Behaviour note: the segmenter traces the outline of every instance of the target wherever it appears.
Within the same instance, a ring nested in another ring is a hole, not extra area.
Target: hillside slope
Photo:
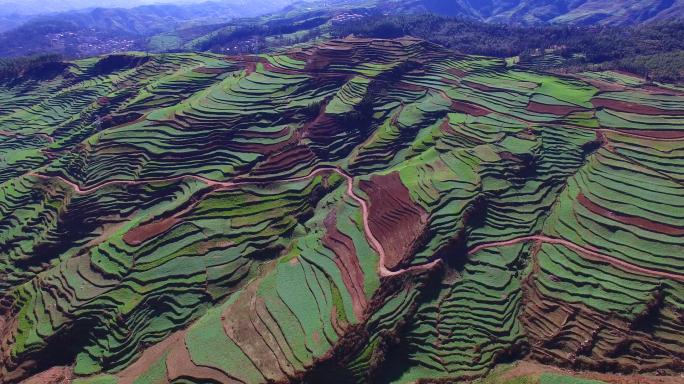
[[[86,383],[256,383],[273,382],[406,383],[426,379],[458,381],[483,376],[500,361],[528,358],[565,367],[625,373],[675,374],[682,371],[684,316],[684,128],[684,91],[645,83],[643,79],[620,73],[585,73],[578,79],[508,68],[502,60],[457,55],[437,45],[407,38],[395,40],[342,39],[278,55],[228,57],[208,54],[116,55],[51,66],[6,83],[0,89],[0,346],[3,383],[16,383],[44,370]]]

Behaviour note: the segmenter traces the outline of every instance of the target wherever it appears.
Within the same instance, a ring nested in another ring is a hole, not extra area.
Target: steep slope
[[[260,383],[275,382],[408,383],[421,379],[458,381],[484,376],[497,362],[525,357],[567,367],[619,372],[672,374],[682,371],[684,316],[684,254],[683,91],[651,84],[631,75],[585,73],[577,79],[508,68],[503,60],[464,56],[418,39],[392,40],[345,39],[273,55],[227,57],[207,54],[117,55],[68,63],[68,68],[41,79],[28,75],[3,85],[0,91],[0,265],[2,382],[14,383],[47,369],[83,383],[182,382]],[[96,132],[98,115],[104,132]]]

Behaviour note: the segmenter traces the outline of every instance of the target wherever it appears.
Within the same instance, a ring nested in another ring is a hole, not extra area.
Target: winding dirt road
[[[379,256],[378,269],[379,276],[384,277],[396,276],[410,271],[430,269],[442,260],[438,259],[426,264],[392,271],[385,267],[386,253],[381,244],[371,231],[369,224],[369,212],[368,203],[354,192],[354,178],[338,168],[330,167],[321,167],[302,177],[271,181],[220,182],[193,175],[188,175],[165,179],[136,181],[111,181],[85,190],[81,189],[78,185],[59,176],[48,176],[30,172],[29,175],[45,179],[58,179],[72,188],[77,194],[82,195],[88,194],[110,185],[121,184],[130,185],[147,184],[157,182],[166,182],[180,180],[188,178],[197,180],[211,186],[225,188],[272,183],[283,183],[299,181],[309,179],[321,173],[336,173],[347,181],[346,195],[358,203],[362,212],[362,219],[365,236],[370,245]],[[659,276],[684,281],[684,276],[666,272],[644,268],[607,255],[590,250],[566,240],[539,235],[534,236],[527,236],[501,242],[495,242],[481,245],[468,252],[469,256],[482,249],[494,247],[511,245],[523,242],[534,241],[562,245],[579,252],[580,256],[587,255],[604,260],[612,264],[637,272],[653,276]]]
[[[325,172],[336,173],[340,176],[346,179],[347,184],[346,195],[358,203],[362,211],[362,219],[365,236],[372,248],[377,252],[379,257],[378,268],[378,272],[381,277],[395,276],[413,270],[417,270],[428,269],[437,264],[440,260],[436,260],[430,263],[418,266],[392,271],[388,270],[385,265],[386,254],[381,244],[373,234],[369,225],[369,211],[367,202],[354,193],[354,181],[352,177],[338,168],[330,167],[321,167],[302,177],[271,181],[220,182],[194,175],[187,175],[164,179],[133,181],[120,180],[110,181],[88,189],[83,189],[78,185],[60,176],[51,176],[43,175],[33,172],[29,172],[28,175],[48,180],[53,179],[57,179],[71,187],[77,195],[83,195],[89,194],[108,186],[117,184],[132,185],[148,184],[158,182],[165,182],[176,181],[189,178],[202,182],[210,186],[216,186],[222,188],[227,188],[272,183],[283,183],[299,181],[308,179]]]

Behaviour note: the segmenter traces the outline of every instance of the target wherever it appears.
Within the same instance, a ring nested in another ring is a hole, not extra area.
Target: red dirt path
[[[323,167],[313,171],[307,176],[281,180],[269,181],[220,182],[193,175],[185,175],[172,178],[155,180],[137,181],[119,181],[121,180],[110,181],[83,191],[78,185],[59,176],[50,176],[38,174],[29,171],[28,175],[37,177],[48,180],[53,179],[58,179],[72,188],[77,194],[82,195],[88,194],[96,191],[101,188],[111,185],[117,184],[134,185],[158,182],[168,182],[188,178],[197,180],[211,186],[227,188],[246,185],[254,185],[277,182],[291,182],[303,180],[311,178],[320,173],[327,172],[333,172],[343,177],[347,180],[347,187],[346,194],[361,206],[364,230],[367,239],[372,248],[378,253],[379,257],[378,271],[380,276],[384,277],[398,275],[413,270],[429,269],[438,263],[440,259],[427,264],[394,271],[388,270],[385,265],[386,254],[381,244],[373,234],[369,225],[369,210],[366,201],[357,196],[353,191],[354,185],[353,178],[340,169],[329,167]]]

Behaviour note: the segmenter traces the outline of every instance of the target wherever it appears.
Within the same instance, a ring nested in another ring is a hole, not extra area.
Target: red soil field
[[[496,92],[498,91],[502,91],[501,89],[493,88],[490,87],[482,84],[474,83],[467,81],[462,81],[461,84],[468,86],[468,87],[480,90],[489,92],[492,91]]]
[[[222,74],[233,70],[233,68],[215,68],[199,67],[201,68],[196,68],[192,70],[193,72],[205,74]]]
[[[646,230],[666,234],[672,236],[677,236],[684,237],[684,227],[678,227],[652,221],[645,218],[630,216],[620,212],[614,212],[607,209],[596,204],[587,198],[581,193],[577,196],[577,201],[583,206],[592,212],[601,216],[606,217],[624,224],[629,225],[636,226]]]
[[[464,78],[464,77],[468,76],[468,73],[463,71],[456,68],[452,68],[448,70],[447,69],[447,73],[454,75],[460,78]]]
[[[370,181],[360,181],[359,186],[369,197],[370,201],[369,214],[369,227],[382,246],[385,252],[385,267],[392,270],[398,267],[404,260],[416,243],[426,225],[427,213],[422,207],[411,201],[408,190],[403,184],[398,173],[394,172],[390,174],[381,176],[373,175]]]
[[[156,222],[140,226],[132,230],[125,233],[123,237],[123,241],[130,245],[138,245],[151,238],[166,231],[181,220],[174,217],[171,217],[166,219]]]
[[[471,115],[476,117],[489,115],[491,112],[487,109],[477,105],[466,102],[460,101],[453,101],[450,109],[456,111]]]
[[[297,165],[302,164],[309,163],[315,160],[316,156],[307,145],[298,145],[273,156],[270,156],[266,161],[251,172],[252,175],[258,175],[277,174],[292,169],[296,168]]]
[[[591,101],[594,106],[598,108],[602,107],[621,112],[649,115],[684,115],[684,110],[666,110],[650,106],[648,106],[622,101],[599,98],[593,98]]]
[[[680,91],[671,89],[664,88],[652,85],[644,85],[643,87],[645,90],[657,93],[669,95],[680,96],[684,96],[684,91]]]
[[[639,129],[631,130],[617,130],[612,130],[612,131],[626,134],[639,137],[649,138],[661,140],[677,140],[684,139],[684,131],[680,130],[637,130]]]
[[[336,225],[336,209],[333,209],[324,220],[324,224],[326,228],[326,232],[322,240],[322,244],[327,248],[333,251],[338,257],[333,260],[341,272],[344,284],[351,297],[355,317],[360,320],[363,318],[363,312],[367,306],[367,302],[364,284],[364,274],[360,266],[354,244],[351,238],[345,235],[339,231]]]
[[[611,72],[617,73],[622,75],[631,77],[643,80],[645,79],[641,76],[628,72],[620,70],[611,70]]]
[[[588,111],[588,109],[580,107],[572,106],[555,105],[551,105],[543,104],[532,101],[531,100],[526,109],[533,112],[541,113],[545,113],[564,116],[574,112],[579,112]]]

